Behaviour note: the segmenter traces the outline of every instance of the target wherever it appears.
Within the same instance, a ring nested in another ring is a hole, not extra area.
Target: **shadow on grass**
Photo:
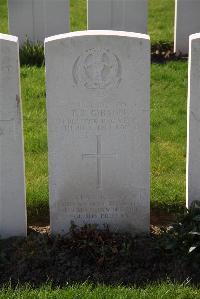
[[[43,226],[48,226],[50,222],[50,214],[48,202],[42,203],[40,201],[38,205],[28,205],[27,210],[28,225]]]
[[[174,203],[173,205],[167,205],[169,204],[164,205],[159,203],[151,203],[151,224],[160,226],[165,225],[170,225],[174,220],[177,214],[183,214],[185,209],[184,204],[182,205]],[[29,205],[27,209],[27,211],[28,225],[33,226],[48,226],[50,222],[50,214],[48,202],[43,203],[42,205],[40,201],[38,205]]]
[[[44,48],[42,44],[41,43],[35,44],[30,43],[32,42],[27,41],[20,49],[20,60],[21,66],[37,66],[39,67],[44,66],[45,62],[44,53]],[[187,60],[187,56],[180,53],[176,54],[173,50],[173,43],[165,42],[162,41],[151,45],[151,61],[154,63],[165,63],[169,61],[186,60]]]
[[[44,61],[45,63],[44,56],[44,48],[42,44],[40,43],[34,44],[28,41],[23,44],[23,45],[20,49],[20,65],[23,66],[37,66],[39,67],[44,66]]]

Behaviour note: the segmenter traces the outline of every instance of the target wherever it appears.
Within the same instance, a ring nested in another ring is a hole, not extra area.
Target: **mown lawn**
[[[175,7],[174,0],[149,0],[149,9],[148,14],[149,12],[148,21],[148,29],[151,39],[152,43],[163,42],[173,43],[174,33],[174,9]]]
[[[87,284],[79,285],[72,286],[60,289],[61,288],[51,288],[51,286],[46,286],[39,289],[33,289],[29,287],[17,288],[14,290],[8,287],[0,291],[0,299],[42,299],[65,299],[63,298],[72,299],[135,299],[176,299],[200,299],[200,290],[186,286],[167,283],[165,284],[155,285],[149,286],[143,289],[127,287],[115,287],[99,286],[95,287]]]
[[[7,33],[8,31],[7,13],[7,0],[1,0],[0,3],[0,33]]]
[[[187,87],[187,62],[176,61],[163,64],[152,64],[151,73],[151,200],[152,206],[174,208],[184,206],[185,200],[185,173],[186,129],[186,109]],[[44,67],[31,67],[23,66],[21,69],[21,77],[24,123],[26,166],[27,199],[28,215],[34,216],[36,220],[45,215],[48,217],[48,183],[47,148],[46,110],[45,103],[45,82]],[[149,31],[151,36],[152,42],[172,42],[173,36],[174,0],[149,0]],[[86,0],[71,0],[71,30],[81,30],[86,28]],[[0,0],[0,31],[7,32],[7,15],[6,0]]]

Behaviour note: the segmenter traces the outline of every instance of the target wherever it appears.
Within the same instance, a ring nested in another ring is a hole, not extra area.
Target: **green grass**
[[[29,287],[18,288],[14,290],[8,287],[3,288],[0,292],[0,299],[41,299],[65,299],[63,298],[72,299],[135,299],[176,299],[200,299],[200,290],[187,286],[172,284],[164,284],[149,286],[143,289],[136,288],[122,287],[121,286],[115,287],[99,286],[95,287],[87,284],[82,285],[77,285],[60,289],[61,288],[53,288],[49,286],[42,287],[38,289],[33,289]]]
[[[5,0],[0,0],[0,33],[7,33],[8,31],[8,24],[7,17],[8,19],[7,12],[7,1]]]
[[[165,64],[152,64],[151,73],[151,201],[154,206],[172,208],[179,206],[183,206],[185,202],[185,155],[186,133],[187,63],[178,61]],[[45,84],[44,67],[21,67],[21,77],[24,121],[25,149],[26,168],[27,200],[28,214],[40,218],[40,216],[48,216],[48,182],[47,149],[46,112],[45,101]],[[173,36],[174,0],[149,0],[149,28],[153,42],[163,41],[172,42]],[[71,0],[71,30],[77,30],[86,29],[86,0]],[[7,17],[6,0],[1,0],[0,3],[0,31],[7,32]]]
[[[151,73],[151,195],[152,203],[159,206],[179,206],[185,204],[185,164],[186,142],[186,111],[187,89],[187,63],[178,61],[180,62],[170,62],[164,65],[152,64]]]
[[[40,213],[43,214],[44,210],[47,215],[48,211],[48,190],[47,145],[47,123],[46,114],[45,91],[45,79],[44,68],[30,67],[23,67],[21,70],[21,78],[22,90],[24,122],[25,151],[26,171],[27,197],[27,202],[29,215],[32,214],[36,215]]]
[[[151,42],[154,43],[166,41],[171,43],[173,42],[174,34],[174,13],[175,7],[174,0],[149,0],[149,9],[148,14],[149,12],[148,21],[148,30],[151,38]]]
[[[86,15],[87,13],[87,9],[86,0],[70,0],[70,17],[71,31],[87,30],[87,19]]]

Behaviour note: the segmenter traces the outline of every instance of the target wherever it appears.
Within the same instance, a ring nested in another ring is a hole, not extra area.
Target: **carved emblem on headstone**
[[[93,48],[95,49],[90,49],[86,51],[83,55],[79,56],[76,60],[73,67],[73,76],[75,84],[89,90],[97,91],[104,91],[118,86],[121,80],[121,64],[119,59],[116,54],[111,53],[109,49],[99,49]]]

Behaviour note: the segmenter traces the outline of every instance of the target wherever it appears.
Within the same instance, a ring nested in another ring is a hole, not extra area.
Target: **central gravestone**
[[[111,230],[135,233],[146,233],[149,229],[149,100],[150,43],[149,37],[145,35],[132,33],[107,31],[86,31],[55,36],[45,39],[46,71],[49,157],[50,191],[50,210],[51,228],[52,234],[69,232],[71,222],[81,226],[85,224],[98,224],[100,228],[107,224]]]

